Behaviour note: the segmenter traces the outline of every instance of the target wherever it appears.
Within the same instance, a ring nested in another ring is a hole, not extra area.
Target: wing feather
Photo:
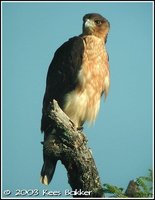
[[[45,131],[48,126],[49,125],[48,120],[46,117],[47,108],[48,108],[50,102],[54,99],[56,99],[59,104],[60,107],[62,107],[64,102],[64,96],[68,93],[75,89],[76,85],[78,84],[78,80],[77,79],[78,73],[81,68],[83,55],[84,51],[84,46],[82,38],[77,36],[70,39],[61,46],[59,47],[55,53],[52,61],[49,67],[47,75],[46,84],[46,88],[44,97],[43,102],[42,114],[41,127],[41,131]]]

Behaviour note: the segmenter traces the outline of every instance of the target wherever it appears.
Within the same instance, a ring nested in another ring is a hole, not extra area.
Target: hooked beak
[[[94,26],[94,22],[91,20],[87,19],[85,23],[85,27],[88,28],[93,28]]]

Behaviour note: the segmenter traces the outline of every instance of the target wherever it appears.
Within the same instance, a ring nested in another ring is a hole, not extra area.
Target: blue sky
[[[40,121],[41,117],[42,101],[44,93],[47,70],[55,51],[60,45],[71,37],[80,34],[82,29],[82,17],[87,13],[95,12],[99,13],[105,17],[110,21],[111,27],[107,43],[107,48],[110,59],[111,85],[108,97],[106,101],[102,100],[100,111],[95,124],[91,127],[85,125],[84,131],[88,138],[88,146],[91,148],[102,182],[117,185],[125,188],[130,180],[142,175],[147,175],[148,168],[152,168],[152,116],[152,87],[153,75],[152,50],[153,46],[152,35],[152,3],[114,3],[110,2],[106,3],[91,2],[83,3],[54,3],[3,3],[2,11],[3,39],[2,89],[3,99],[3,127],[2,131],[3,147],[3,178],[2,183],[3,187],[2,192],[8,188],[11,192],[10,198],[15,196],[16,190],[21,189],[39,189],[39,194],[38,198],[42,196],[43,189],[64,192],[65,189],[71,189],[67,181],[67,177],[66,170],[59,161],[54,177],[49,186],[44,186],[39,182],[40,172],[42,165],[42,147],[40,142],[44,138],[40,131]]]

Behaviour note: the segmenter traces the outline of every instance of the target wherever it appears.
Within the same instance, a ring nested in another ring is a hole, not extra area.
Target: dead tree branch
[[[73,122],[69,118],[60,108],[55,100],[51,104],[49,110],[48,117],[51,119],[52,128],[54,123],[55,131],[49,127],[47,131],[49,136],[47,140],[44,142],[43,146],[44,152],[51,155],[58,160],[60,160],[65,167],[68,173],[68,181],[73,191],[76,191],[73,196],[76,197],[103,197],[103,190],[102,185],[100,181],[99,175],[93,158],[90,149],[86,146],[87,142],[86,136],[80,131],[75,128]]]

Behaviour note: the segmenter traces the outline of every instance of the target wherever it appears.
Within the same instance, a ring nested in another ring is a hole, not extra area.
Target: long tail
[[[48,185],[51,181],[53,177],[55,170],[57,162],[58,161],[54,159],[50,156],[44,155],[44,163],[42,167],[41,173],[41,177],[40,179],[41,183],[46,184],[44,185]]]
[[[41,172],[40,182],[46,185],[48,185],[51,181],[53,177],[55,170],[57,162],[57,160],[51,155],[47,154],[43,146],[43,160],[44,160],[44,161]],[[43,114],[41,122],[41,131],[44,132],[44,142],[41,143],[43,144],[44,146],[44,144],[48,139],[47,127],[49,127],[49,123],[47,118]],[[52,132],[56,130],[53,127],[53,131],[52,129],[52,125],[50,122],[50,128],[52,131]]]

